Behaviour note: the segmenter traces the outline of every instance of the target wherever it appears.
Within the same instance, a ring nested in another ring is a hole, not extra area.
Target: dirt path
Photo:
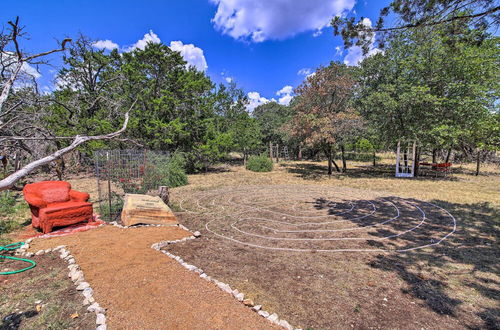
[[[94,289],[96,300],[107,309],[108,327],[114,329],[273,329],[273,325],[219,289],[213,284],[203,280],[163,254],[150,248],[151,244],[162,241],[179,239],[191,234],[177,227],[145,227],[130,229],[121,229],[110,226],[100,228],[68,236],[46,239],[35,239],[30,250],[35,251],[64,244],[68,247],[82,269],[86,279]]]

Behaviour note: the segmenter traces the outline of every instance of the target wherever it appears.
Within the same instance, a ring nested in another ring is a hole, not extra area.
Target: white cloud
[[[293,91],[293,87],[289,85],[288,85],[286,86],[285,86],[280,90],[276,92],[276,95],[281,96],[279,95],[291,94]]]
[[[364,58],[383,52],[374,46],[375,42],[375,34],[373,33],[369,47],[369,52],[365,55],[363,55],[362,48],[358,46],[354,46],[348,49],[346,56],[344,58],[344,64],[352,66],[357,66]],[[364,18],[362,22],[365,26],[370,27],[372,26],[372,21],[368,18]]]
[[[304,68],[300,69],[297,73],[299,75],[307,76],[311,74],[311,69],[309,68]]]
[[[21,71],[21,72],[30,76],[33,78],[38,79],[42,76],[41,75],[36,68],[32,66],[25,62],[22,64]]]
[[[282,105],[289,105],[289,104],[293,98],[293,86],[287,85],[275,93],[279,97],[277,101],[274,97],[269,99],[261,96],[259,92],[249,92],[247,95],[249,102],[247,106],[247,110],[251,112],[258,106],[270,102],[276,102]]]
[[[231,83],[233,80],[233,78],[231,77],[226,77],[225,79],[227,83]]]
[[[201,71],[205,71],[208,67],[204,54],[202,49],[197,47],[192,44],[185,44],[181,41],[172,41],[170,44],[170,48],[174,51],[180,52],[182,56],[188,63],[188,65],[194,66],[197,70]]]
[[[289,105],[290,102],[293,98],[292,94],[293,92],[293,87],[289,85],[288,85],[286,86],[285,86],[280,90],[276,92],[277,97],[278,96],[282,96],[278,99],[278,103],[284,105]]]
[[[150,43],[160,43],[161,41],[159,37],[151,30],[149,32],[144,35],[142,39],[138,40],[136,43],[131,46],[125,48],[123,51],[128,52],[132,51],[136,49],[144,50],[147,44]]]
[[[284,39],[305,31],[314,31],[315,36],[321,34],[322,29],[328,26],[332,17],[343,13],[352,9],[356,0],[297,0],[293,1],[275,0],[208,0],[217,6],[217,11],[212,21],[216,29],[236,39],[250,40],[254,42],[260,42],[271,39]]]
[[[261,96],[260,93],[256,92],[249,92],[247,95],[249,102],[249,104],[247,106],[247,110],[251,112],[258,106],[266,103],[270,102],[270,100],[266,98]]]
[[[335,48],[336,52],[336,55],[342,55],[343,53],[343,51],[341,47],[340,46],[336,46]]]
[[[100,49],[105,49],[109,50],[118,49],[119,47],[119,45],[110,40],[98,40],[91,45],[94,47]]]

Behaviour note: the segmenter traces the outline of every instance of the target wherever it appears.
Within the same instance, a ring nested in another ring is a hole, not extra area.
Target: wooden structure
[[[124,225],[129,226],[137,224],[150,224],[173,225],[177,225],[178,222],[175,216],[169,207],[157,196],[153,196],[138,194],[125,194],[125,203],[121,215],[121,220]]]
[[[73,190],[72,191],[70,183],[63,181],[43,181],[26,185],[23,190],[24,198],[30,207],[32,215],[32,226],[40,229],[45,233],[51,232],[53,227],[57,227],[66,226],[82,222],[93,222],[93,208],[91,203],[88,203],[89,195],[90,194]]]
[[[414,177],[415,169],[416,143],[416,141],[404,144],[403,147],[401,141],[398,141],[397,147],[396,160],[396,170],[395,177]]]

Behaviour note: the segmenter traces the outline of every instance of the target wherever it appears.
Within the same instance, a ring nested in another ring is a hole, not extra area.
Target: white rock
[[[103,325],[99,325],[96,329],[97,330],[107,330],[107,328],[106,324],[101,324]]]
[[[30,238],[25,241],[28,245],[29,244],[33,241],[33,238]]]
[[[240,302],[244,300],[244,295],[243,293],[240,293],[234,297]]]
[[[262,306],[260,305],[256,305],[252,307],[252,310],[256,311],[256,312],[260,310]]]
[[[279,325],[288,330],[293,330],[294,328],[285,320],[280,320],[278,324]]]
[[[105,309],[100,306],[97,302],[94,302],[93,304],[86,308],[89,312],[93,312],[97,314],[103,314],[105,313]]]
[[[202,234],[198,231],[195,231],[193,234],[194,237],[200,237],[201,235]]]
[[[46,253],[50,253],[52,250],[51,249],[47,249],[43,252]]]
[[[83,281],[83,273],[81,271],[77,271],[72,274],[71,279],[74,282]]]
[[[82,291],[90,287],[89,283],[85,282],[81,282],[76,288],[76,290],[81,291]]]
[[[92,297],[93,296],[93,292],[92,288],[89,287],[89,288],[84,289],[82,293],[84,297],[88,299]]]
[[[62,259],[66,258],[69,254],[69,252],[67,250],[63,249],[62,248],[60,256]]]
[[[61,246],[57,246],[57,247],[52,250],[54,251],[60,251],[60,250],[65,248],[65,245],[59,245]]]
[[[44,250],[40,250],[36,252],[35,255],[35,256],[39,256],[44,254],[46,252]]]
[[[197,267],[193,265],[189,265],[189,263],[186,267],[188,270],[193,271],[197,269]]]
[[[104,314],[99,313],[98,315],[97,313],[96,320],[96,324],[98,325],[102,325],[106,324],[106,318]]]
[[[233,296],[236,297],[239,293],[240,292],[236,289],[235,288],[232,292]]]
[[[262,311],[262,310],[258,312],[258,316],[259,315],[265,318],[269,317],[269,313],[265,311]]]
[[[72,258],[68,260],[68,262],[71,266],[71,264],[75,264],[76,262],[74,258]]]
[[[200,276],[202,278],[206,278],[208,275],[205,273],[201,273]]]
[[[274,323],[278,321],[279,318],[277,314],[275,313],[271,314],[268,318],[268,320]]]

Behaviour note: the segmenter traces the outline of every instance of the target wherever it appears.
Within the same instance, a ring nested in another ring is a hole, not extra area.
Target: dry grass
[[[327,177],[325,162],[290,162],[277,164],[272,173],[254,173],[237,166],[221,168],[218,172],[189,176],[189,186],[173,189],[173,204],[187,196],[218,188],[254,185],[302,185],[355,188],[385,196],[396,196],[432,202],[450,211],[457,219],[458,225],[456,233],[437,247],[398,254],[297,254],[286,252],[273,252],[243,246],[219,239],[203,230],[208,219],[204,216],[182,215],[182,221],[194,230],[201,230],[204,234],[203,239],[172,247],[172,252],[246,293],[267,309],[304,328],[368,328],[498,328],[500,317],[498,302],[500,298],[500,270],[498,265],[499,245],[500,168],[493,165],[484,166],[482,175],[475,177],[473,164],[454,166],[454,174],[446,178],[423,177],[412,179],[395,179],[391,159],[386,158],[375,168],[367,163],[349,163],[348,173]]]

